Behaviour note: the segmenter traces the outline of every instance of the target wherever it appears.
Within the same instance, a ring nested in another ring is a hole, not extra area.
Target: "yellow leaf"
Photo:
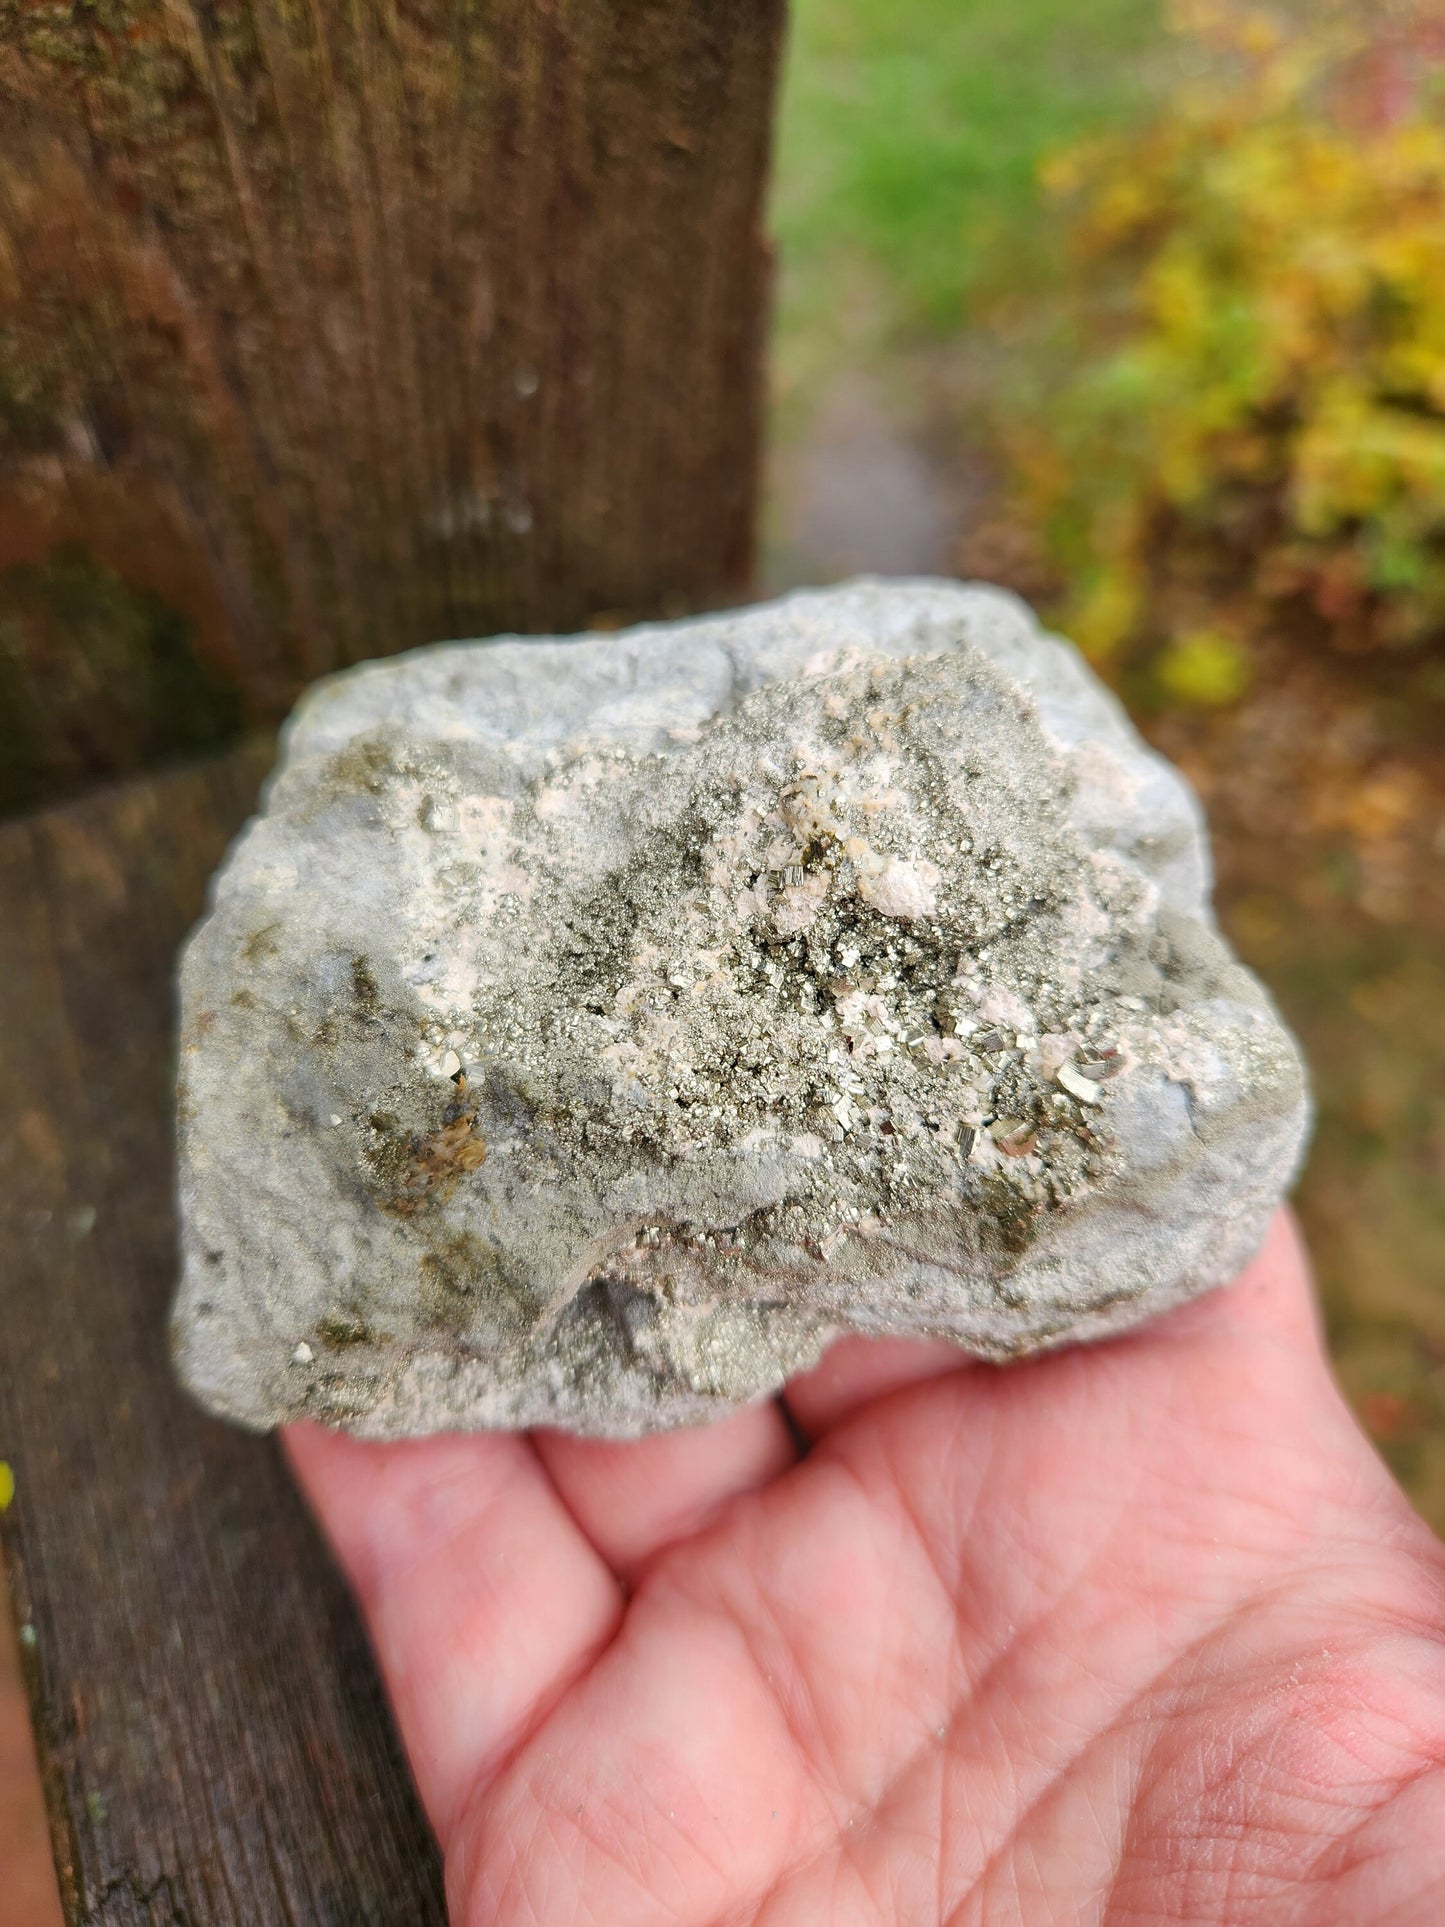
[[[1157,673],[1164,690],[1183,702],[1206,706],[1223,706],[1238,700],[1248,686],[1250,675],[1249,657],[1236,639],[1220,630],[1201,629],[1176,637],[1159,659]]]

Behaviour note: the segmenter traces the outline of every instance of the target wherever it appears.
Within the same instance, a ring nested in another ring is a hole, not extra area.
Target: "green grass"
[[[1127,116],[1147,101],[1167,55],[1160,0],[812,0],[795,0],[778,142],[773,218],[783,266],[778,349],[784,387],[841,341],[867,354],[899,339],[941,337],[964,323],[981,274],[992,280],[1013,261],[1031,272],[1045,243],[1035,184],[1040,157],[1054,148]]]

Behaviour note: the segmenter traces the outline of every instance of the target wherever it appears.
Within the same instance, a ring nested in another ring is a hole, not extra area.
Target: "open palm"
[[[1190,1923],[1445,1923],[1445,1550],[1419,1522],[1355,1428],[1327,1372],[1297,1241],[1284,1218],[1236,1285],[1127,1338],[1000,1372],[938,1345],[847,1340],[786,1392],[788,1412],[766,1403],[714,1427],[616,1446],[550,1435],[457,1437],[375,1447],[305,1426],[288,1434],[293,1463],[361,1599],[420,1789],[447,1856],[451,1917],[461,1927],[632,1927],[632,1923]]]

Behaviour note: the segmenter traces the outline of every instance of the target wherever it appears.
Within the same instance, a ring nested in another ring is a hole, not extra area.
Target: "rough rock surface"
[[[1080,662],[1006,595],[940,583],[860,584],[698,622],[571,640],[448,644],[323,682],[295,712],[261,812],[232,850],[184,959],[180,1118],[184,1268],[173,1333],[182,1376],[212,1410],[259,1428],[307,1413],[371,1436],[539,1422],[616,1435],[703,1419],[773,1389],[843,1329],[944,1334],[994,1360],[1112,1331],[1232,1277],[1252,1253],[1298,1159],[1308,1107],[1298,1054],[1257,983],[1229,956],[1209,917],[1207,855],[1195,802]]]

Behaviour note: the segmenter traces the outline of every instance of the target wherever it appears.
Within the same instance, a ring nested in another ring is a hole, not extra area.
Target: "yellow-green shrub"
[[[1041,405],[1008,435],[1025,494],[1069,587],[1065,618],[1088,650],[1146,673],[1158,693],[1200,702],[1230,701],[1247,683],[1252,651],[1266,632],[1348,650],[1445,648],[1445,116],[1427,33],[1384,35],[1379,16],[1314,11],[1306,25],[1218,3],[1179,10],[1177,31],[1208,49],[1208,77],[1184,83],[1150,125],[1062,156],[1047,175],[1068,216],[1072,257],[1067,328]]]

